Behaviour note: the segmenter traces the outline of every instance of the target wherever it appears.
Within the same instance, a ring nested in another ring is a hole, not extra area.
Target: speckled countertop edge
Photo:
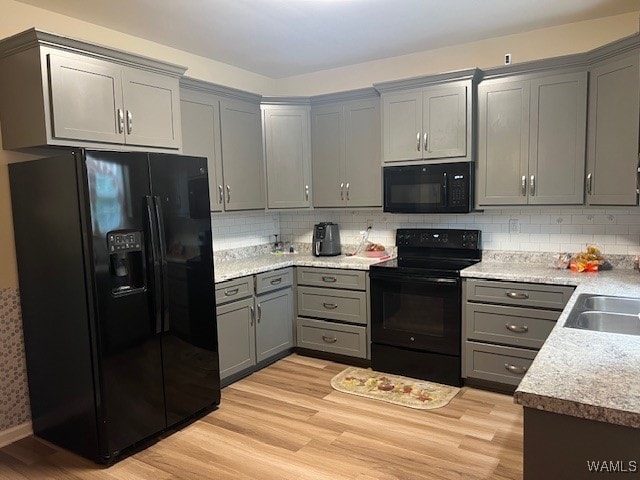
[[[621,269],[588,274],[552,269],[542,264],[482,262],[462,271],[462,277],[577,286],[548,338],[514,394],[514,401],[521,405],[546,411],[636,428],[640,428],[640,336],[626,335],[564,328],[564,324],[579,295],[583,293],[636,297],[640,297],[640,274],[632,270]]]
[[[214,263],[214,275],[216,283],[269,271],[276,269],[294,266],[309,266],[327,268],[362,270],[369,270],[370,265],[380,262],[380,259],[341,255],[333,257],[315,257],[309,253],[287,254],[274,254],[268,253],[247,258],[219,261]]]

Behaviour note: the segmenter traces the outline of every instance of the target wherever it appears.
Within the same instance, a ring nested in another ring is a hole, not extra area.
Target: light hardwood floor
[[[33,437],[26,438],[0,450],[0,479],[14,480],[37,479],[155,480],[174,479],[301,479],[361,480],[380,479],[522,479],[522,408],[513,404],[511,396],[465,388],[445,407],[429,411],[416,410],[333,391],[329,382],[345,365],[296,355],[292,355],[224,389],[220,409],[147,449],[106,469]]]

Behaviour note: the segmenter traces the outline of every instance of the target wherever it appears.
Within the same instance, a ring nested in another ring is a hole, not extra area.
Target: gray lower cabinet
[[[297,279],[297,296],[296,345],[301,348],[359,358],[368,358],[368,345],[370,318],[366,271],[343,270],[309,267],[298,267],[296,271]]]
[[[475,279],[465,279],[463,283],[463,343],[462,376],[471,382],[477,381],[486,382],[507,389],[514,389],[519,383],[552,329],[573,292],[573,287]]]
[[[310,134],[310,105],[293,105],[289,106],[262,104],[262,113],[264,140],[264,152],[266,168],[267,200],[267,205],[269,209],[292,208],[302,208],[311,206],[311,157]]]
[[[228,383],[260,366],[293,347],[293,291],[292,284],[293,276],[291,267],[232,280],[216,284],[216,291],[220,376],[224,383]]]
[[[374,207],[382,205],[381,193],[380,140],[380,99],[373,90],[362,99],[327,102],[326,97],[321,101],[312,99],[311,120],[311,149],[313,188],[313,207]]]
[[[582,204],[584,200],[584,178],[587,94],[587,72],[580,71],[570,73],[546,74],[542,77],[518,76],[485,80],[478,86],[479,136],[477,192],[477,203],[479,207],[496,205],[553,204]]]
[[[182,79],[180,92],[181,96],[183,143],[183,153],[187,155],[202,156],[208,158],[209,187],[211,211],[264,209],[265,205],[261,123],[259,102],[260,96],[192,79]]]
[[[636,50],[622,58],[616,57],[597,64],[590,70],[588,146],[587,163],[587,204],[592,205],[638,205],[637,190],[639,130],[640,90],[640,54]]]
[[[28,31],[0,42],[0,51],[11,52],[1,55],[0,70],[13,72],[2,77],[0,88],[0,109],[2,117],[3,143],[5,148],[20,148],[49,145],[64,146],[126,146],[131,149],[145,149],[178,151],[182,147],[180,113],[179,78],[186,69],[121,52],[32,29]]]

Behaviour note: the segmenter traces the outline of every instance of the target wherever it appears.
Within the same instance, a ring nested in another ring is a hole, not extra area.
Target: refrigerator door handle
[[[155,210],[160,252],[161,270],[160,274],[162,283],[162,292],[163,296],[162,307],[162,331],[167,332],[170,328],[170,320],[168,296],[169,294],[168,267],[167,261],[164,223],[163,219],[161,198],[158,196],[154,196]]]
[[[146,195],[146,210],[149,229],[149,236],[151,256],[152,271],[149,276],[153,285],[152,293],[153,301],[153,312],[155,319],[155,333],[161,333],[162,329],[162,301],[160,261],[158,257],[158,238],[157,217],[155,214],[155,207],[153,197]]]

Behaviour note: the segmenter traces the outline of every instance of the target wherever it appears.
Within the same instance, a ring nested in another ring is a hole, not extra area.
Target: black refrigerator
[[[37,436],[101,463],[110,464],[142,448],[212,410],[220,403],[220,390],[211,226],[206,159],[181,155],[96,151],[79,149],[59,156],[10,165],[10,180],[33,429]]]

